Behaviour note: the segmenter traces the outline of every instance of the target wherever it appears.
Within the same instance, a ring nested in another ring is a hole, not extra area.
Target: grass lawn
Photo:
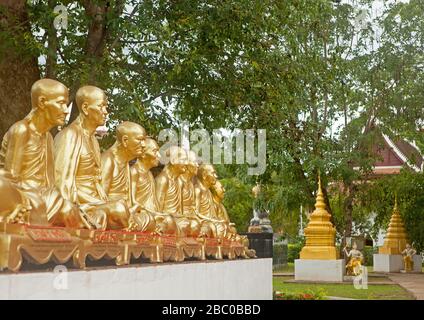
[[[310,291],[316,292],[320,291],[324,291],[326,296],[332,296],[349,298],[367,300],[407,300],[414,299],[408,292],[398,285],[375,285],[369,284],[367,289],[357,289],[351,284],[315,284],[293,283],[284,283],[284,279],[280,277],[273,277],[273,286],[274,290],[281,291],[288,293],[306,293]]]

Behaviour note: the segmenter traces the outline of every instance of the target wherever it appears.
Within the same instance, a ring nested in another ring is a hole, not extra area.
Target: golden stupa
[[[383,246],[379,248],[379,254],[400,254],[405,248],[408,240],[404,225],[398,208],[397,197],[396,197],[392,215],[390,220],[388,229],[385,238]]]
[[[315,209],[310,218],[308,225],[304,231],[306,238],[306,244],[302,249],[300,253],[300,259],[329,260],[334,260],[338,259],[338,252],[335,246],[335,237],[336,231],[330,220],[331,216],[326,209],[326,205],[325,204],[321,186],[321,180],[319,177],[318,187],[318,191],[316,199]]]

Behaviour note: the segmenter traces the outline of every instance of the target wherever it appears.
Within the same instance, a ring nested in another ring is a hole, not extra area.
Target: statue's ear
[[[126,147],[128,146],[128,137],[127,135],[123,135],[121,141],[121,142],[125,148]]]
[[[42,95],[41,94],[38,98],[38,108],[42,109],[42,111],[45,107],[46,97]]]
[[[86,117],[88,114],[88,104],[87,102],[83,102],[83,104],[81,106],[81,111]]]

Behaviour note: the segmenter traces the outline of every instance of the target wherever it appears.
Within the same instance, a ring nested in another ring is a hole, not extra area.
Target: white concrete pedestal
[[[343,277],[345,273],[345,262],[343,259],[333,260],[315,260],[295,259],[295,280],[304,281],[318,281],[329,282],[343,282]]]
[[[374,272],[399,272],[404,269],[403,256],[401,255],[376,254],[375,254],[373,256],[373,268]],[[414,265],[413,272],[422,272],[422,259],[420,255],[414,255],[413,259]]]
[[[62,266],[62,272],[47,272],[8,274],[0,272],[0,299],[112,299],[188,299],[192,300],[211,299],[222,299],[226,300],[243,299],[259,300],[272,299],[272,258],[258,259],[190,262],[167,264],[148,264],[140,266],[116,267],[98,270],[73,270],[68,272]]]
[[[403,260],[402,255],[377,254],[373,254],[373,268],[374,272],[400,272],[401,269],[403,269]]]

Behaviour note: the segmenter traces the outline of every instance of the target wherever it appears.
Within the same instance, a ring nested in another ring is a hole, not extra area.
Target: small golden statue
[[[118,201],[123,200],[129,209],[131,215],[129,219],[125,220],[115,221],[117,228],[121,228],[146,232],[154,232],[156,229],[156,223],[154,218],[149,212],[142,210],[140,205],[135,201],[132,189],[130,167],[129,162],[134,159],[142,156],[145,146],[146,133],[144,128],[137,124],[132,122],[122,122],[116,129],[116,142],[106,151],[102,155],[102,179],[103,187],[108,197],[111,201]]]
[[[175,235],[177,231],[177,227],[174,219],[172,215],[159,212],[159,205],[157,199],[155,180],[150,169],[158,166],[160,159],[159,147],[156,141],[151,138],[147,138],[145,142],[145,149],[142,155],[138,159],[136,163],[131,167],[132,183],[132,191],[134,194],[134,198],[144,211],[153,216],[156,222],[157,228],[162,234]]]
[[[180,176],[181,181],[182,185],[182,197],[183,217],[184,215],[183,221],[185,232],[188,236],[196,237],[203,236],[208,232],[204,232],[204,228],[200,229],[202,224],[200,220],[196,215],[195,198],[195,190],[193,180],[197,175],[199,166],[196,155],[191,149],[188,153],[188,159],[185,172]]]
[[[413,271],[414,267],[414,263],[413,258],[416,253],[416,250],[408,243],[407,242],[405,249],[400,253],[403,255],[404,267],[405,272],[409,272]]]
[[[158,206],[159,212],[172,215],[178,226],[178,234],[182,236],[187,236],[189,224],[189,222],[184,219],[182,197],[182,183],[180,176],[186,172],[187,158],[187,154],[185,150],[177,146],[171,146],[166,152],[166,156],[169,157],[169,162],[155,179],[156,190],[159,208]]]
[[[235,227],[235,224],[231,222],[229,217],[227,211],[222,202],[224,198],[225,194],[225,189],[222,184],[219,180],[211,187],[211,191],[213,196],[213,200],[215,205],[215,209],[216,215],[218,220],[225,222],[223,223],[225,230],[224,236],[229,239],[238,239],[237,231]]]
[[[226,220],[218,218],[214,201],[211,189],[217,182],[217,175],[214,167],[210,164],[202,164],[199,168],[195,186],[196,211],[202,223],[207,224],[210,230],[209,237],[224,238],[227,230]]]
[[[361,274],[362,272],[362,265],[364,258],[362,252],[357,249],[357,245],[355,241],[352,246],[352,249],[348,252],[345,245],[343,250],[348,261],[346,265],[346,271],[347,275],[351,275],[356,276]]]

